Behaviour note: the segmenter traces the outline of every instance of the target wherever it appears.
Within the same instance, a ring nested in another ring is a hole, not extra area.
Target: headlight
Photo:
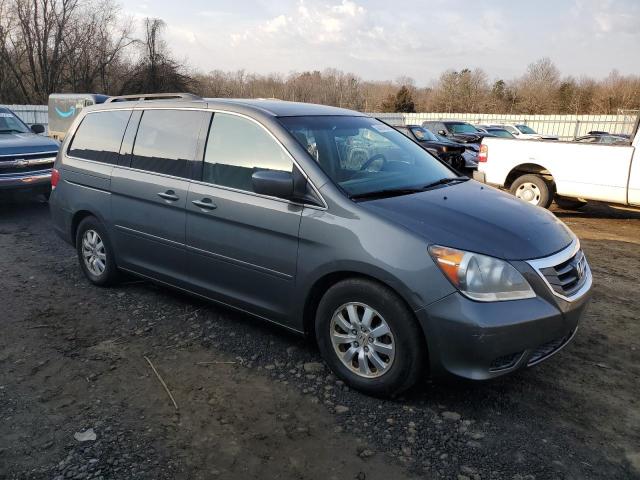
[[[470,252],[434,245],[429,248],[430,253],[446,277],[466,296],[474,300],[488,302],[533,298],[536,296],[530,285],[518,271],[508,262],[495,258]]]

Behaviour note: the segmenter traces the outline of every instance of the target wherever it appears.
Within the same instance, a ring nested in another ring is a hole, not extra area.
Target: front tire
[[[369,395],[386,397],[396,395],[414,386],[423,373],[426,360],[426,348],[422,333],[413,314],[395,293],[381,284],[365,279],[354,278],[341,281],[329,289],[322,298],[318,307],[315,324],[316,336],[321,354],[335,374],[352,387]]]
[[[89,281],[98,286],[106,286],[114,284],[118,278],[118,271],[115,261],[110,241],[105,228],[97,218],[91,216],[83,219],[79,225],[76,234],[76,246],[79,263],[82,270]]]
[[[518,177],[511,186],[510,190],[513,195],[522,200],[530,204],[544,208],[548,208],[551,204],[553,200],[554,192],[553,183],[539,175],[529,174]]]

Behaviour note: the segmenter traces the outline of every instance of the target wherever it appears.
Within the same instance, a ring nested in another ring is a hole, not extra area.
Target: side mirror
[[[439,130],[438,133],[438,135],[445,136],[447,136],[447,133],[443,130]]]
[[[45,132],[45,129],[43,125],[39,124],[35,124],[31,126],[31,131],[36,134],[41,134]]]
[[[259,194],[271,196],[280,198],[289,199],[294,195],[294,185],[293,176],[291,172],[264,170],[255,172],[252,175],[252,183],[254,192]]]

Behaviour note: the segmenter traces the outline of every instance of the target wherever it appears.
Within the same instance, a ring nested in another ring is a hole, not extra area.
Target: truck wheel
[[[510,189],[511,193],[522,200],[533,205],[544,208],[548,208],[551,204],[553,200],[553,183],[538,175],[530,174],[518,177],[513,183]]]
[[[330,288],[321,300],[316,313],[315,332],[321,354],[334,373],[352,387],[370,395],[386,397],[395,395],[413,386],[421,378],[426,361],[426,348],[420,328],[412,313],[395,293],[386,287],[375,282],[358,278],[342,280]]]
[[[568,210],[577,210],[585,206],[587,202],[583,200],[575,198],[563,197],[558,196],[554,199],[556,203],[560,208]]]

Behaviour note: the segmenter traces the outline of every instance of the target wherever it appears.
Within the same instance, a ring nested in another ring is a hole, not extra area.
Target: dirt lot
[[[346,388],[324,368],[315,349],[304,340],[245,316],[133,278],[114,289],[93,288],[81,275],[73,249],[52,234],[46,204],[33,200],[1,201],[0,215],[0,478],[15,479],[314,479],[441,478],[466,479],[640,478],[640,213],[615,211],[605,206],[590,206],[581,213],[555,212],[581,237],[595,275],[595,296],[574,342],[555,358],[535,368],[488,383],[428,382],[403,398],[387,401],[369,398]],[[144,356],[152,362],[176,399],[177,411]],[[97,439],[79,443],[73,435],[92,428]]]

